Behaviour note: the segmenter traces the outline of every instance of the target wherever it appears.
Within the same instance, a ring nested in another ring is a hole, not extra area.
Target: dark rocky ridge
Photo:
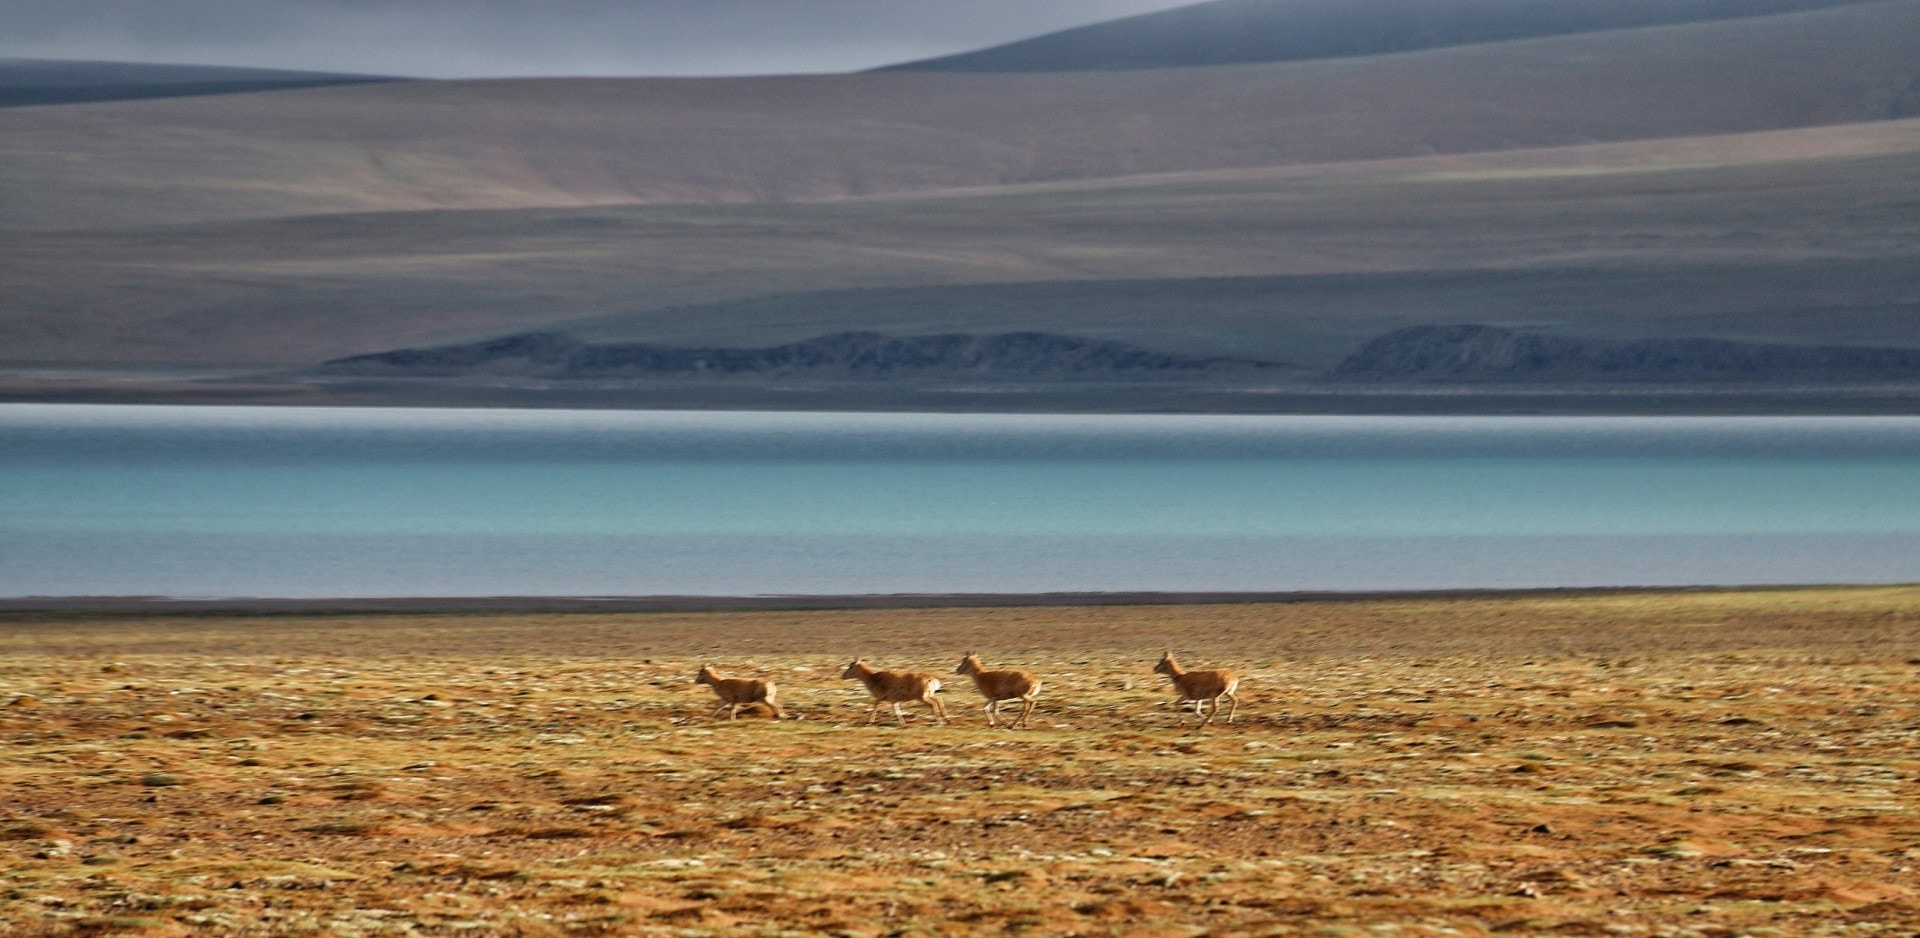
[[[702,348],[636,344],[592,344],[561,334],[533,333],[466,345],[401,350],[334,360],[320,367],[322,375],[364,377],[508,377],[548,380],[587,380],[767,376],[870,379],[923,376],[1062,377],[1287,368],[1285,364],[1245,359],[1178,355],[1115,342],[1041,332],[892,336],[874,332],[844,332],[766,348],[713,347]]]
[[[1700,338],[1613,340],[1571,338],[1528,333],[1480,325],[1415,326],[1376,337],[1323,376],[1328,381],[1360,383],[1394,382],[1551,384],[1556,383],[1858,383],[1869,382],[1912,383],[1920,380],[1920,349],[1763,344]]]
[[[400,81],[405,79],[383,76],[254,68],[99,61],[0,58],[0,108],[180,97],[192,97]]]

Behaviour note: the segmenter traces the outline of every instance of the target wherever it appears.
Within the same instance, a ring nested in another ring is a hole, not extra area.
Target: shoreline
[[[639,387],[497,386],[395,382],[311,383],[265,379],[179,380],[156,376],[39,378],[0,370],[0,404],[36,404],[260,406],[310,406],[376,408],[681,410],[704,411],[1117,414],[1375,415],[1708,416],[1875,416],[1920,414],[1920,386],[1692,385],[1417,385],[1413,386],[1297,385],[1254,387],[1213,384],[1163,384],[932,386],[850,384],[805,386],[659,384]]]
[[[485,614],[496,613],[640,613],[970,609],[1011,608],[1325,604],[1391,601],[1554,599],[1597,597],[1765,594],[1843,590],[1878,590],[1920,587],[1920,583],[1487,588],[1339,591],[966,593],[844,594],[757,596],[492,596],[488,597],[184,598],[133,596],[0,597],[0,614],[104,614],[149,617],[185,616]]]

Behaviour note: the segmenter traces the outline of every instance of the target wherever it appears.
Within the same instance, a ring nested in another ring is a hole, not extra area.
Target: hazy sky
[[[1189,4],[1194,0],[0,0],[0,57],[69,58],[257,66],[435,77],[534,75],[693,75],[844,71],[981,47],[1076,25]]]

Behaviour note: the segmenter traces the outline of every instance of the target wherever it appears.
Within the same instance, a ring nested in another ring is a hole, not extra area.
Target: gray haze
[[[701,75],[849,71],[987,46],[1081,24],[1185,5],[1193,0],[0,0],[0,56],[253,66],[429,77],[479,77],[545,75]]]

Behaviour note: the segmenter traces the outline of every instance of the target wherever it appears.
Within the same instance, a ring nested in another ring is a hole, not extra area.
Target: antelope
[[[865,664],[864,659],[855,659],[843,672],[842,679],[856,679],[862,682],[874,701],[867,724],[871,725],[876,719],[883,704],[891,704],[896,720],[904,726],[904,716],[901,709],[901,703],[916,701],[925,702],[944,725],[948,721],[942,702],[935,696],[942,686],[941,681],[930,674],[921,672],[885,671],[875,669]]]
[[[1009,724],[1010,728],[1017,728],[1025,725],[1037,706],[1037,698],[1042,686],[1040,679],[1032,671],[1016,669],[996,670],[984,670],[976,654],[968,653],[953,673],[971,676],[977,689],[987,700],[986,712],[991,727],[998,727],[996,716],[1001,701],[1020,700],[1025,704],[1020,716]]]
[[[783,714],[776,700],[776,686],[772,680],[747,678],[726,678],[721,676],[709,666],[702,666],[695,680],[696,684],[710,685],[722,702],[711,715],[717,718],[722,710],[728,711],[730,720],[736,720],[740,708],[763,702],[772,711],[774,719],[783,719]]]
[[[1207,712],[1199,725],[1203,727],[1211,722],[1217,714],[1219,701],[1223,696],[1230,702],[1228,723],[1232,722],[1237,709],[1237,698],[1234,694],[1240,679],[1229,669],[1191,670],[1182,670],[1169,649],[1153,669],[1154,673],[1166,675],[1172,683],[1178,695],[1176,706],[1194,701],[1196,715]],[[1208,700],[1212,702],[1212,709],[1206,712],[1205,704]]]

